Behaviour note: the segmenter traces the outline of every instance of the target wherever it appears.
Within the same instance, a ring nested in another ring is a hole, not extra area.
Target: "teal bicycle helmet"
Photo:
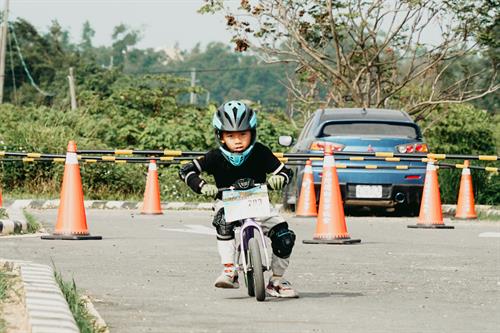
[[[214,114],[212,123],[215,130],[215,134],[216,140],[223,155],[232,165],[237,166],[241,165],[247,158],[253,148],[256,141],[256,132],[257,120],[255,111],[250,108],[244,103],[240,101],[229,101],[219,107],[217,111]],[[244,151],[240,153],[232,153],[221,140],[222,131],[223,132],[247,131],[245,130],[251,130],[251,141],[249,147]]]

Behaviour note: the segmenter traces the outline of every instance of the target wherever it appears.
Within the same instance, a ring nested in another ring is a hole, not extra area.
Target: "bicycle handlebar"
[[[269,184],[265,183],[266,184],[260,183],[254,183],[253,186],[251,186],[246,189],[238,189],[234,186],[219,188],[218,189],[218,193],[220,193],[224,191],[231,190],[247,190],[253,188],[259,187],[263,185],[266,185],[269,190]]]

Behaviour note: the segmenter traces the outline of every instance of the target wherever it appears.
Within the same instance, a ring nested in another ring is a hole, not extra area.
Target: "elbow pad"
[[[205,183],[205,181],[199,177],[201,171],[195,163],[196,162],[191,162],[186,164],[180,168],[178,173],[180,177],[193,191],[197,193],[201,193],[201,188]]]

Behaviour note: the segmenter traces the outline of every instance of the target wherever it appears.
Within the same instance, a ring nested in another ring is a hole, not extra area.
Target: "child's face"
[[[227,148],[232,152],[238,153],[242,152],[247,149],[250,144],[251,140],[251,133],[250,129],[245,131],[227,132],[222,132],[222,137],[221,135],[222,142],[226,144]]]

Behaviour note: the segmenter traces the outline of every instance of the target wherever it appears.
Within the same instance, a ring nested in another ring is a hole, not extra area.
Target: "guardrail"
[[[104,156],[92,156],[78,155],[77,158],[84,164],[102,163],[129,164],[135,163],[146,164],[153,159],[160,165],[185,164],[192,160],[193,156],[180,156],[176,157],[172,156],[130,157]],[[40,162],[65,163],[65,155],[34,153],[15,153],[5,152],[5,156],[26,156],[21,158],[0,158],[0,163],[11,162],[16,162],[29,163]],[[417,169],[426,169],[425,165],[374,165],[369,164],[365,165],[348,165],[341,163],[336,163],[336,167],[340,169],[344,168],[353,169],[394,169],[398,170]],[[407,161],[427,163],[433,159],[427,158],[371,157],[352,157],[346,158],[344,157],[336,158],[337,161],[377,161],[398,162]],[[304,165],[308,159],[293,157],[281,157],[279,160],[288,165],[298,166]],[[465,164],[451,164],[439,162],[435,164],[438,167],[452,169],[462,169],[466,168]],[[482,170],[493,173],[498,172],[499,167],[487,167],[470,165],[468,169]],[[322,161],[324,158],[314,157],[309,160],[318,161]]]
[[[474,155],[452,154],[438,154],[434,153],[422,154],[395,153],[389,152],[334,152],[334,157],[341,156],[381,157],[386,158],[427,158],[437,160],[449,159],[468,160],[496,161],[500,160],[499,156],[493,155]],[[200,156],[205,154],[207,152],[172,150],[144,150],[122,149],[118,149],[116,150],[79,150],[76,152],[82,154],[125,155],[146,155],[155,156],[159,155],[168,156]],[[302,158],[307,159],[317,157],[323,157],[323,152],[313,153],[287,153],[275,152],[274,154],[280,158]]]

